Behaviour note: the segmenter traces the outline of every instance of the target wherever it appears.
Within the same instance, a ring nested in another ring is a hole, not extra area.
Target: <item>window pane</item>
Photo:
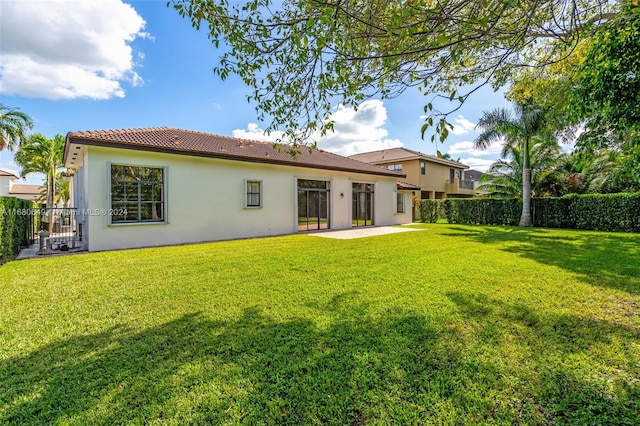
[[[307,188],[324,189],[328,189],[328,181],[312,180],[307,180],[299,179],[298,182],[298,187],[301,188]]]
[[[130,221],[137,221],[139,220],[138,215],[138,205],[133,203],[128,203],[123,207],[125,207],[127,211],[125,216],[125,220]]]
[[[260,187],[260,183],[258,182],[248,182],[247,184],[249,193],[259,193]]]
[[[126,220],[126,218],[125,214],[127,208],[126,204],[122,203],[112,203],[112,212],[111,221],[113,222],[117,222]]]
[[[111,177],[112,181],[115,180],[123,180],[125,175],[124,166],[115,165],[111,165]]]
[[[260,204],[260,195],[258,194],[248,194],[247,197],[247,205],[250,206],[259,206]]]
[[[116,182],[112,182],[111,191],[111,197],[112,201],[125,201],[125,187],[124,183]]]
[[[140,186],[140,201],[152,201],[153,199],[153,184],[145,183],[141,183]]]
[[[141,204],[141,220],[150,221],[160,221],[164,219],[163,208],[163,203],[157,202],[150,203],[145,203]]]
[[[140,206],[141,220],[146,221],[158,221],[163,220],[163,203],[155,202],[150,203],[142,203]]]
[[[161,168],[147,168],[148,170],[148,179],[149,181],[162,182],[163,180],[163,169]]]

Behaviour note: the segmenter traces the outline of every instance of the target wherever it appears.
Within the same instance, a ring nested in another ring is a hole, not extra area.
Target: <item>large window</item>
[[[401,192],[397,192],[396,195],[396,212],[399,213],[404,213],[405,211],[405,204],[404,200],[405,198],[405,194]]]
[[[165,169],[160,167],[130,166],[112,164],[110,168],[111,184],[111,203],[109,212],[112,224],[123,223],[160,222],[166,221],[165,196]]]
[[[262,194],[261,196],[262,188],[262,181],[256,181],[246,180],[246,208],[258,208],[262,207]]]
[[[389,164],[391,165],[387,165],[387,169],[399,172],[402,172],[402,164]]]

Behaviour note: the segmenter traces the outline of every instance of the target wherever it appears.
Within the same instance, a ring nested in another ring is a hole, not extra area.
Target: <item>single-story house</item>
[[[351,227],[391,225],[411,222],[411,190],[398,187],[396,182],[401,173],[317,149],[301,148],[297,158],[292,158],[285,150],[274,149],[274,144],[166,127],[137,129],[72,132],[67,134],[64,155],[64,166],[77,170],[71,180],[71,205],[77,209],[78,234],[91,251],[175,244],[289,234],[300,232],[346,229]]]
[[[41,185],[25,184],[19,184],[14,182],[21,180],[16,174],[4,170],[0,170],[0,196],[9,196],[23,199],[31,201],[36,201],[41,198],[45,188]]]

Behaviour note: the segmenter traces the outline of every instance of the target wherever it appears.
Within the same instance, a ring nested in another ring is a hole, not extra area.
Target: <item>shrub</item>
[[[442,208],[441,201],[439,200],[422,200],[419,205],[419,213],[420,221],[424,223],[435,223],[439,218],[443,216],[441,212]]]
[[[533,200],[534,225],[537,226],[620,232],[640,232],[640,193],[633,194],[600,194],[570,195],[558,198],[541,198]]]
[[[534,226],[542,227],[579,229],[618,232],[640,232],[640,193],[633,194],[595,194],[579,195],[573,194],[558,198],[532,198],[532,218]],[[521,216],[522,204],[520,199],[490,199],[476,198],[467,199],[424,200],[420,205],[420,216],[422,222],[434,222],[440,217],[445,217],[449,223],[487,225],[517,225]],[[444,215],[435,215],[439,211],[444,211]]]
[[[4,262],[19,252],[20,248],[25,246],[29,243],[30,235],[32,228],[32,216],[28,214],[34,206],[32,202],[12,197],[6,197],[0,196],[0,263]]]
[[[449,223],[466,224],[495,225],[514,225],[518,223],[521,212],[521,201],[517,199],[483,199],[479,198],[465,199],[457,199],[453,198],[443,200],[443,204],[445,216]]]

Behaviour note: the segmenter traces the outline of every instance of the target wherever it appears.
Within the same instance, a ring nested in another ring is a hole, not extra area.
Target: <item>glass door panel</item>
[[[298,180],[298,231],[305,231],[325,229],[330,229],[329,212],[329,197],[328,182],[322,181]]]

